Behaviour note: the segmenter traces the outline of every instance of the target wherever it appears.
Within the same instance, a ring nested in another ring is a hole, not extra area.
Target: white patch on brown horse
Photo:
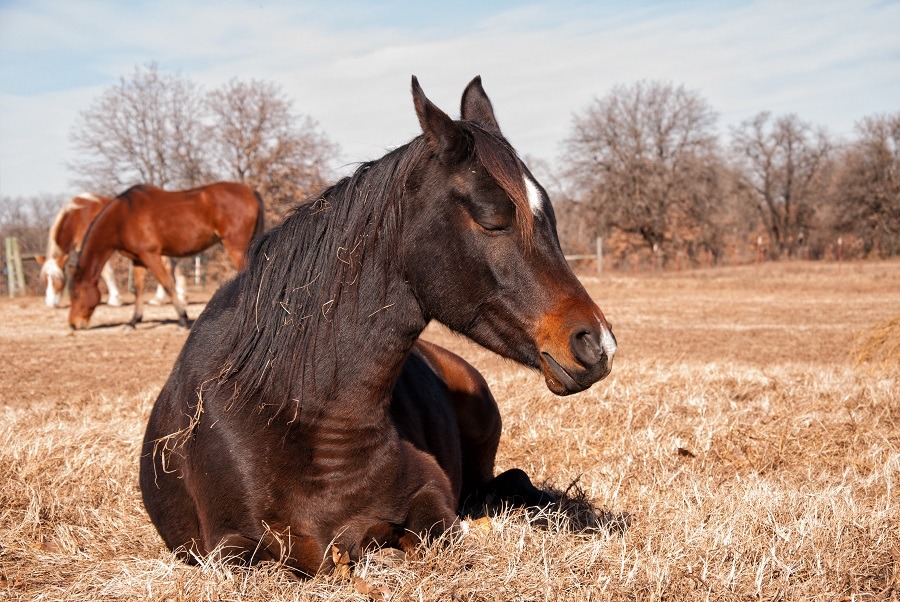
[[[55,258],[49,256],[43,264],[40,271],[40,276],[42,281],[46,281],[45,304],[49,307],[59,307],[65,282],[65,275]]]
[[[533,214],[536,215],[542,210],[543,202],[542,196],[536,184],[526,175],[524,178],[525,188],[527,192],[528,201]]]

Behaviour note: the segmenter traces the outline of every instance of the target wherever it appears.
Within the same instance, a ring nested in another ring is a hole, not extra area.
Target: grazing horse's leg
[[[175,287],[178,299],[185,307],[188,303],[187,296],[187,289],[186,278],[184,274],[183,267],[179,268],[179,258],[170,257],[169,260],[170,268],[170,272],[175,282]]]
[[[184,305],[188,305],[186,285],[186,279],[182,270],[178,268],[179,264],[178,258],[170,257],[168,259],[170,273],[174,281],[177,294],[179,300]],[[161,305],[165,303],[166,299],[166,292],[162,285],[158,284],[155,296],[147,302],[153,305]]]
[[[122,304],[120,296],[120,292],[117,286],[114,270],[110,261],[107,261],[101,271],[101,275],[107,287],[109,295],[107,302],[107,305],[116,307]]]
[[[243,269],[244,254],[247,247],[249,245],[250,239],[248,238],[246,242],[242,241],[236,241],[231,238],[226,239],[221,239],[222,244],[229,256],[231,262],[235,270],[239,271]]]
[[[140,261],[147,267],[158,281],[163,287],[169,296],[174,307],[178,315],[180,325],[185,328],[188,328],[188,318],[185,310],[178,298],[175,289],[173,280],[168,270],[166,269],[161,255],[155,254],[144,253],[139,256]]]
[[[133,268],[133,281],[135,292],[135,307],[132,319],[127,326],[131,328],[135,328],[137,323],[141,322],[142,318],[143,300],[143,292],[147,268],[134,261]]]

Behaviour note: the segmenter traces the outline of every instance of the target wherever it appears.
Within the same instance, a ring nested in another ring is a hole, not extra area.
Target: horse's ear
[[[457,124],[445,113],[426,97],[416,77],[412,75],[412,92],[415,110],[426,139],[436,152],[444,158],[448,159],[457,157],[465,146],[465,138]]]
[[[500,134],[500,128],[495,116],[492,104],[485,91],[482,85],[481,76],[476,76],[468,85],[463,92],[461,104],[461,113],[462,119],[472,121],[477,123],[485,129],[494,133]]]

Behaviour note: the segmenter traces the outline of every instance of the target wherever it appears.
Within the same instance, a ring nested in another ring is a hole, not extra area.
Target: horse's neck
[[[96,218],[94,223],[88,228],[90,236],[86,236],[82,241],[78,264],[88,282],[94,283],[98,281],[103,267],[115,251],[118,238],[117,228],[111,219],[111,211]]]
[[[330,310],[333,314],[334,336],[331,342],[322,346],[322,352],[317,354],[317,361],[322,362],[320,373],[333,380],[333,386],[326,389],[336,399],[322,400],[338,406],[348,403],[360,403],[369,406],[389,403],[390,393],[406,358],[415,341],[426,325],[417,302],[402,279],[398,278],[396,282],[373,282],[363,276],[357,286],[346,292],[359,296],[343,304],[339,302]],[[387,283],[387,294],[383,297],[379,294],[369,294]]]

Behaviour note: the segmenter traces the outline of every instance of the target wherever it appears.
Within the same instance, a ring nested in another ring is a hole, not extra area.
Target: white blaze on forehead
[[[53,278],[58,279],[64,279],[64,273],[54,258],[47,258],[41,270],[49,279]]]
[[[58,307],[60,302],[61,297],[60,292],[64,286],[65,276],[54,258],[48,258],[43,265],[41,269],[42,274],[46,277],[47,285],[45,296],[45,304],[49,307]]]
[[[99,202],[100,198],[94,194],[88,192],[84,192],[80,194],[79,194],[77,198],[81,198],[87,200],[95,202]]]
[[[535,183],[526,175],[524,178],[524,182],[530,207],[534,215],[537,215],[542,209],[543,200],[541,194]]]

